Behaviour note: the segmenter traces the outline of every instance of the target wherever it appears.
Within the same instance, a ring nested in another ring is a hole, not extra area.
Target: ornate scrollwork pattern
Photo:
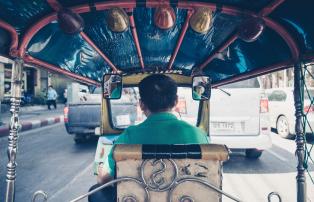
[[[149,190],[157,191],[158,192],[162,192],[167,190],[170,189],[173,184],[174,184],[178,174],[178,169],[176,164],[173,160],[169,159],[159,159],[157,160],[146,160],[142,163],[141,170],[141,176],[144,183]],[[145,177],[145,173],[148,173],[149,178]],[[171,174],[169,175],[164,175],[166,172]]]
[[[178,167],[175,161],[171,159],[159,159],[157,160],[153,159],[143,161],[140,170],[142,180],[131,177],[124,177],[118,178],[107,183],[71,201],[72,202],[76,202],[106,187],[117,183],[121,183],[129,181],[137,183],[139,186],[145,190],[145,196],[144,201],[146,202],[150,201],[150,191],[157,192],[163,192],[168,191],[167,196],[168,197],[167,201],[172,201],[173,192],[177,187],[186,182],[195,182],[205,186],[205,188],[209,188],[214,191],[227,197],[235,201],[240,202],[240,200],[232,196],[206,181],[202,179],[195,177],[184,177],[182,178],[178,177]],[[141,200],[129,194],[120,196],[123,202],[136,202]],[[181,202],[193,202],[197,199],[192,198],[192,197],[187,195],[183,195],[179,200]]]

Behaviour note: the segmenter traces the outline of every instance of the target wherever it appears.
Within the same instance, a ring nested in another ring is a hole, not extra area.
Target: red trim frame
[[[140,45],[137,33],[137,31],[134,18],[133,13],[133,9],[130,9],[129,12],[131,12],[131,15],[129,16],[130,26],[132,32],[133,38],[135,44],[139,59],[141,68],[142,68],[143,71],[144,69],[144,64],[143,57],[141,51]]]
[[[56,11],[60,10],[62,7],[60,3],[56,0],[47,0],[47,2],[50,6],[52,8]]]
[[[297,43],[284,27],[267,17],[263,17],[267,26],[272,29],[282,37],[290,48],[291,53],[293,61],[297,61],[299,58],[299,49]],[[169,1],[148,1],[145,3],[139,3],[134,0],[130,1],[126,0],[118,1],[112,1],[95,3],[96,10],[103,10],[115,7],[118,7],[131,9],[135,8],[138,4],[142,4],[148,7],[154,7],[164,5],[169,5]],[[258,14],[248,10],[238,8],[231,6],[224,6],[220,7],[221,12],[227,14],[236,16],[240,15],[244,15],[254,17],[260,17],[261,14],[265,15],[268,14],[277,7],[284,1],[281,0],[276,0],[265,8]],[[55,13],[53,13],[40,20],[33,26],[27,31],[20,45],[19,50],[19,56],[22,57],[25,55],[25,49],[33,36],[42,28],[49,23],[57,18]],[[176,7],[183,9],[193,9],[201,7],[208,7],[215,11],[217,7],[216,3],[200,2],[190,2],[179,0]],[[74,12],[79,13],[84,13],[90,11],[90,7],[87,3],[83,5],[77,6],[71,8]]]
[[[42,28],[52,21],[57,19],[57,14],[55,12],[40,20],[31,27],[27,32],[24,37],[20,46],[19,54],[20,53],[22,57],[25,52],[25,48],[28,44],[31,38]],[[115,7],[127,8],[131,9],[135,8],[137,4],[135,0],[131,1],[124,0],[119,2],[115,1],[112,1],[95,3],[95,6],[98,11],[108,9]],[[199,2],[194,2],[178,1],[178,8],[185,9],[193,9],[203,7],[208,7],[214,11],[215,11],[217,7],[215,3]],[[241,15],[245,15],[255,17],[259,17],[256,13],[243,9],[238,8],[230,6],[221,6],[221,12],[227,14],[236,16]],[[90,11],[90,6],[87,4],[78,6],[72,7],[73,12],[80,13],[85,13]],[[150,1],[145,4],[148,7],[154,7],[162,5],[167,5],[170,3],[168,2]]]
[[[184,37],[189,26],[189,23],[190,19],[194,12],[194,10],[188,10],[188,12],[183,26],[179,37],[178,40],[177,44],[172,55],[171,56],[170,60],[168,64],[168,68],[169,70],[171,69],[175,59],[183,41]]]
[[[116,67],[106,55],[101,51],[89,37],[82,31],[83,32],[80,32],[81,37],[91,46],[92,46],[97,53],[106,61],[111,68],[112,68],[113,72],[117,72],[119,71]]]
[[[23,59],[24,59],[25,62],[40,66],[45,68],[54,72],[61,73],[65,75],[75,79],[79,81],[94,85],[99,86],[100,86],[100,83],[95,81],[73,73],[66,70],[60,68],[56,66],[43,61],[33,57],[29,55],[25,55]]]
[[[98,47],[83,31],[81,32],[80,33],[81,37],[101,56],[107,63],[112,69],[114,72],[118,72],[118,70],[114,64],[111,61]],[[62,7],[60,3],[56,0],[47,0],[47,3],[56,11],[58,11],[63,8]]]
[[[18,35],[14,27],[7,23],[1,20],[0,21],[0,27],[9,32],[11,37],[10,52],[9,54],[14,57],[18,56],[17,55],[18,43]]]
[[[314,53],[308,53],[304,55],[303,54],[302,59],[307,63],[313,63],[314,61]]]
[[[238,35],[237,33],[232,33],[231,36],[229,36],[225,42],[220,45],[222,46],[219,46],[216,50],[215,49],[212,53],[208,58],[207,60],[206,58],[206,62],[205,60],[200,66],[199,64],[199,69],[201,69],[201,70],[205,68],[217,55],[217,54],[221,52],[231,45],[236,39],[237,41]]]
[[[285,28],[278,23],[274,21],[267,17],[262,18],[264,19],[266,26],[276,31],[276,33],[280,35],[289,47],[292,57],[293,61],[295,62],[299,60],[300,55],[300,51],[298,45],[291,35],[288,32]]]
[[[260,16],[267,16],[274,11],[277,7],[281,5],[285,0],[275,0],[261,10],[259,13]]]
[[[292,60],[296,62],[299,58],[299,49],[297,44],[292,37],[285,29],[284,27],[267,17],[262,17],[265,22],[266,26],[267,26],[272,29],[284,39],[290,50],[292,56]],[[201,70],[205,68],[215,57],[218,53],[223,51],[223,50],[231,45],[238,37],[237,33],[234,33],[219,47],[215,50],[212,53],[205,62],[202,63],[199,67]],[[259,12],[259,16],[264,16],[268,15],[274,10],[282,3],[286,0],[274,0],[273,2],[268,5]]]

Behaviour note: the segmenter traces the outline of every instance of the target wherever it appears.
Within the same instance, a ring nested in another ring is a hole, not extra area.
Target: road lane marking
[[[51,201],[52,199],[57,197],[58,196],[73,184],[76,180],[80,178],[85,174],[92,171],[93,163],[93,162],[88,166],[81,172],[74,176],[72,180],[56,192],[49,197],[48,200]]]
[[[272,155],[279,159],[280,160],[286,162],[288,162],[288,159],[285,158],[274,152],[270,150],[265,150],[268,152]]]

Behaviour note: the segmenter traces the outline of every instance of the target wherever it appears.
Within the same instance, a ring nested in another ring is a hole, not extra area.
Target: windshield
[[[139,92],[137,87],[129,87],[127,88],[123,88],[122,94],[120,99],[116,100],[110,100],[111,110],[111,117],[114,128],[126,128],[131,125],[136,125],[142,122],[146,119],[145,115],[142,112],[139,105]],[[191,88],[185,87],[178,87],[178,103],[174,108],[172,113],[176,115],[180,119],[185,121],[195,126],[197,122],[197,118],[199,102],[192,99],[192,95]]]

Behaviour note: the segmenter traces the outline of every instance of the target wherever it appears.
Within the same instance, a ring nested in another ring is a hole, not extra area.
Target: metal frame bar
[[[277,7],[281,5],[285,0],[275,0],[261,10],[259,13],[260,16],[267,16],[274,11]]]
[[[298,160],[297,169],[297,174],[296,178],[297,184],[297,202],[306,202],[307,200],[306,193],[306,186],[305,169],[303,165],[304,161],[305,149],[304,144],[305,146],[305,140],[304,136],[305,134],[303,130],[302,122],[303,110],[303,96],[302,96],[304,89],[304,82],[301,77],[302,73],[302,68],[303,68],[301,63],[297,63],[294,67],[294,91],[295,111],[295,115],[296,121],[295,125],[296,139],[295,138],[296,146],[296,155]]]
[[[310,63],[314,63],[314,52],[312,53],[310,53],[302,55],[302,61],[305,61]]]
[[[265,22],[266,26],[267,26],[272,29],[284,39],[290,50],[292,57],[295,62],[299,59],[299,50],[298,46],[296,42],[288,32],[278,23],[265,16],[269,15],[272,11],[276,9],[279,5],[283,3],[285,0],[274,0],[274,1],[264,8],[259,12],[258,16],[262,16],[262,17]],[[224,41],[216,50],[212,51],[212,52],[206,60],[201,64],[197,67],[201,70],[205,68],[216,56],[219,52],[221,52],[226,48],[230,46],[233,42],[237,40],[238,36],[237,32],[235,32]]]
[[[7,152],[8,158],[7,171],[6,180],[7,184],[6,189],[5,202],[13,202],[15,199],[15,189],[16,169],[17,163],[16,165],[16,160],[18,140],[18,132],[20,128],[19,121],[19,111],[21,99],[21,94],[22,90],[21,87],[22,83],[23,67],[23,60],[19,59],[16,59],[13,64],[11,82],[12,82],[11,91],[11,106],[10,111],[12,115],[10,125],[10,132],[8,138],[8,147]]]
[[[62,7],[62,5],[56,0],[46,0],[49,5],[53,10],[57,11],[61,9]]]
[[[145,2],[127,1],[121,1],[117,2],[113,1],[108,2],[100,2],[95,4],[95,8],[98,10],[102,10],[107,9],[114,7],[128,8],[130,9],[134,8],[138,5],[142,4],[148,7],[152,7],[159,6],[162,4],[170,4],[166,2],[162,3],[157,1],[151,1],[144,3]],[[36,23],[33,27],[31,27],[25,35],[20,46],[19,51],[21,57],[25,52],[25,48],[28,44],[32,37],[43,27],[49,23],[57,18],[56,13],[52,13]],[[268,18],[263,18],[267,20],[267,25],[276,32],[280,34],[280,35],[285,41],[289,43],[288,45],[293,55],[299,55],[299,51],[297,48],[297,44],[285,29],[277,23],[275,23],[272,19]],[[187,9],[192,9],[202,7],[208,7],[212,9],[212,10],[216,10],[217,6],[215,3],[199,2],[193,2],[179,1],[177,4],[178,8]],[[258,17],[258,14],[247,10],[234,7],[230,6],[222,6],[221,12],[231,15],[247,15],[253,17]],[[88,4],[82,5],[70,8],[77,13],[82,13],[89,12],[90,8]],[[278,3],[276,6],[280,5]]]
[[[94,85],[99,86],[100,86],[100,83],[95,81],[73,73],[66,70],[60,68],[56,66],[38,59],[33,57],[29,55],[27,55],[23,58],[25,62],[39,66],[44,67],[49,70],[54,72],[61,73],[70,77],[81,82],[85,82],[85,83]]]
[[[169,70],[171,69],[175,59],[183,41],[185,35],[188,28],[190,19],[192,15],[194,12],[194,10],[188,10],[186,18],[183,26],[175,48],[173,53],[172,54],[168,64],[168,68]]]
[[[32,27],[28,31],[25,35],[20,46],[19,51],[19,55],[22,56],[25,54],[25,48],[33,36],[43,27],[52,21],[56,19],[56,13],[52,13],[54,14],[49,15],[38,22]],[[265,18],[268,26],[276,32],[280,34],[280,35],[285,41],[288,45],[293,56],[293,58],[297,58],[299,54],[299,50],[296,43],[286,30],[277,23],[276,23],[270,19]],[[109,2],[104,2],[96,3],[95,6],[97,10],[102,10],[118,6],[124,8],[134,8],[138,4],[134,1],[130,2],[131,1],[125,1],[115,2],[111,1]],[[191,9],[199,7],[205,7],[203,6],[209,7],[214,10],[216,10],[216,4],[212,3],[202,2],[191,2],[179,1],[177,5],[180,8]],[[253,17],[257,17],[257,14],[243,9],[239,9],[231,6],[223,6],[220,12],[232,15],[239,15],[245,14]],[[90,12],[90,6],[86,4],[85,5],[77,6],[72,8],[73,11],[79,13]],[[148,7],[159,6],[163,3],[156,1],[150,1],[145,4]],[[166,1],[164,4],[168,4]],[[276,4],[277,7],[280,4]],[[141,49],[137,49],[137,51]]]
[[[272,29],[278,34],[279,34],[281,38],[285,41],[289,48],[292,56],[293,61],[296,62],[300,59],[300,51],[297,43],[285,28],[278,23],[267,17],[265,17],[263,18],[267,26]]]
[[[80,32],[81,37],[91,46],[92,46],[95,51],[104,59],[111,68],[113,71],[114,72],[118,72],[119,70],[117,68],[106,55],[102,52],[90,38],[82,31],[83,32]]]
[[[238,34],[236,33],[232,33],[231,36],[230,36],[218,47],[213,51],[212,52],[209,56],[203,63],[198,66],[199,69],[201,70],[205,68],[217,55],[218,54],[224,50],[228,47],[236,40],[237,40],[238,36]]]
[[[118,70],[114,64],[111,61],[98,47],[90,38],[87,34],[82,31],[81,30],[80,35],[97,53],[98,53],[107,63],[112,69],[114,72],[118,72]],[[47,2],[50,6],[52,8],[57,12],[58,11],[63,8],[62,7],[61,4],[56,0],[47,0]]]
[[[139,59],[141,68],[144,70],[144,63],[142,54],[140,45],[137,33],[137,31],[134,19],[133,10],[134,9],[129,9],[128,14],[129,12],[129,17],[131,32],[132,30],[133,39],[135,44]]]

